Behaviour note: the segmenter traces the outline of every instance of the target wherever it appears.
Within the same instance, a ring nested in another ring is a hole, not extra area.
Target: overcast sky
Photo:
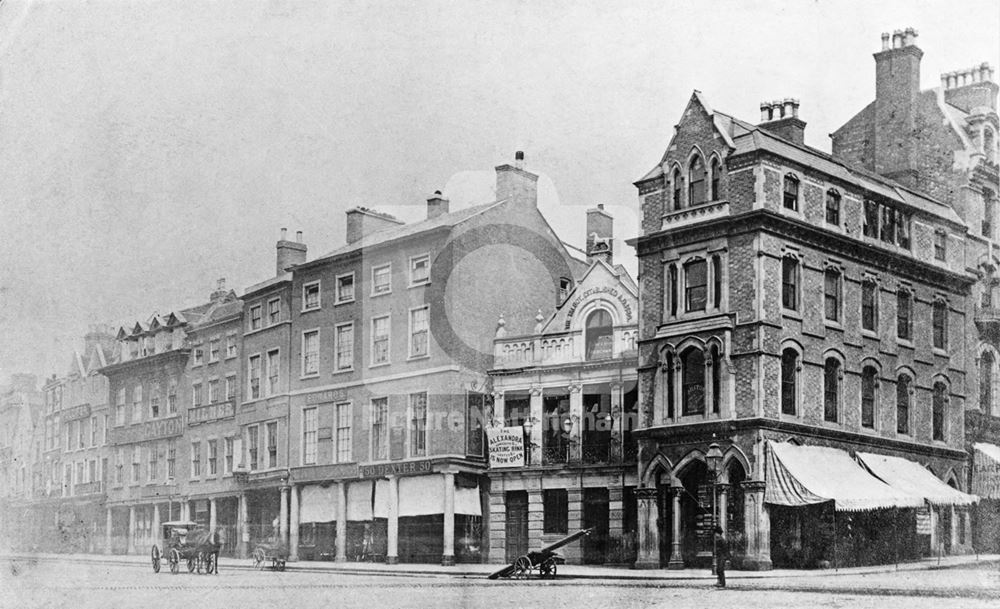
[[[491,200],[494,166],[512,160],[515,149],[525,150],[528,168],[540,174],[541,206],[565,240],[582,245],[584,210],[602,202],[615,215],[617,237],[635,236],[638,200],[632,183],[657,163],[693,89],[700,89],[715,108],[757,123],[760,100],[799,97],[807,144],[829,151],[828,135],[874,98],[874,60],[882,32],[913,26],[919,31],[923,88],[939,86],[939,73],[982,63],[1000,64],[1000,1],[647,1],[336,2],[250,1],[2,1],[0,12],[0,384],[12,372],[63,373],[88,324],[139,319],[204,302],[220,276],[238,291],[272,275],[279,227],[304,231],[311,259],[344,242],[343,211],[358,204],[383,209],[411,221],[423,217],[425,198],[441,188],[457,207]],[[623,262],[636,269],[628,247],[616,244]]]

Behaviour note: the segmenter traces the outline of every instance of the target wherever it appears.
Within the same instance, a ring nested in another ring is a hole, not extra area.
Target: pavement
[[[745,571],[730,570],[725,573],[729,581],[756,581],[840,577],[969,567],[986,568],[993,566],[1000,569],[1000,555],[956,555],[895,564],[833,569]],[[504,565],[492,564],[462,564],[448,567],[436,564],[402,564],[390,565],[382,563],[360,562],[295,561],[286,563],[288,572],[319,573],[325,572],[361,575],[403,576],[449,576],[462,579],[481,579],[500,569]],[[628,568],[585,565],[558,565],[559,579],[696,581],[701,580],[714,580],[715,576],[707,569],[665,570],[637,570]],[[146,555],[56,554],[10,553],[0,555],[0,560],[17,562],[34,560],[100,564],[148,565],[151,559]],[[253,570],[251,559],[220,558],[220,570]]]

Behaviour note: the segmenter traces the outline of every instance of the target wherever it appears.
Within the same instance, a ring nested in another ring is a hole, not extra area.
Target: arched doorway
[[[680,516],[681,556],[686,567],[706,564],[711,561],[712,543],[712,487],[705,463],[699,460],[690,462],[677,476],[683,488],[680,499]]]

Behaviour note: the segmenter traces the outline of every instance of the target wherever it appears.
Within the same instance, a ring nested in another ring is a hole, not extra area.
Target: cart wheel
[[[530,559],[526,556],[521,556],[514,562],[514,571],[512,575],[514,578],[521,579],[527,577],[531,569],[531,564]]]
[[[172,574],[176,574],[179,572],[180,560],[181,560],[179,552],[177,549],[172,549],[170,555],[169,561],[170,565],[170,570]]]
[[[256,548],[253,553],[253,567],[256,569],[261,570],[264,568],[265,554],[264,550],[261,548]]]
[[[276,567],[278,571],[285,571],[286,566],[286,562],[285,559],[278,559],[276,562]]]
[[[161,554],[158,546],[154,544],[151,549],[151,557],[152,565],[154,573],[159,573],[161,568]]]
[[[197,566],[196,561],[196,557],[189,557],[187,560],[187,567],[189,573],[193,573]]]
[[[539,569],[541,577],[550,578],[555,578],[556,574],[557,568],[555,561],[547,560],[540,565]]]

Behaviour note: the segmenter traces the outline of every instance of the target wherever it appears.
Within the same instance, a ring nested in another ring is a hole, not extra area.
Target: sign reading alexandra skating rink
[[[496,426],[486,428],[488,444],[490,468],[499,468],[523,467],[525,463],[524,448],[524,433],[521,427],[504,427]]]
[[[181,417],[177,416],[168,419],[156,420],[126,427],[113,427],[110,431],[110,443],[116,445],[135,443],[182,435],[183,431],[183,423]]]

